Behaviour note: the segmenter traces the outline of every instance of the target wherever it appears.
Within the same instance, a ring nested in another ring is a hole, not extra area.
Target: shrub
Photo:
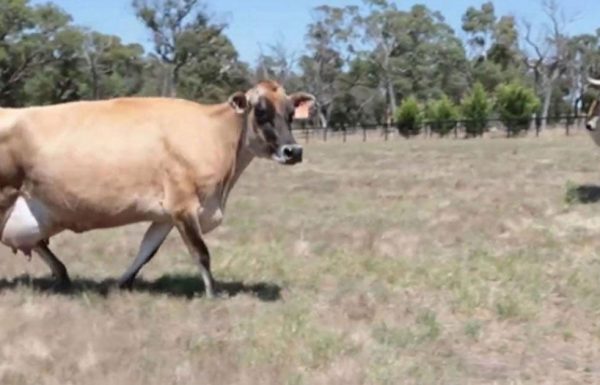
[[[429,105],[426,112],[427,118],[430,122],[433,131],[438,133],[441,136],[445,136],[455,128],[459,117],[459,112],[456,106],[447,96],[443,96],[442,98],[434,102]]]
[[[467,136],[471,137],[473,136],[482,135],[485,129],[492,109],[492,105],[482,84],[478,82],[474,86],[470,94],[462,101],[461,109],[465,122],[465,127]]]
[[[405,99],[399,107],[396,112],[395,120],[399,133],[406,137],[417,135],[420,133],[422,122],[422,111],[417,101],[413,96]]]
[[[524,130],[528,129],[531,122],[532,116],[540,106],[540,101],[533,90],[518,83],[511,83],[499,86],[496,95],[496,108],[501,120],[507,128],[510,135],[515,135]]]

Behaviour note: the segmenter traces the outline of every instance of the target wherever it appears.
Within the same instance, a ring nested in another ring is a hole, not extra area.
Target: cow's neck
[[[236,133],[235,138],[236,143],[235,156],[229,175],[223,187],[223,192],[221,204],[223,208],[224,208],[230,192],[241,175],[250,164],[255,156],[247,147],[246,138],[248,127],[247,121],[248,117],[245,116],[235,128]]]
[[[235,168],[232,180],[233,185],[241,175],[250,164],[255,156],[243,143],[240,143],[236,156]],[[244,142],[242,138],[240,142]],[[246,134],[244,133],[242,136]]]

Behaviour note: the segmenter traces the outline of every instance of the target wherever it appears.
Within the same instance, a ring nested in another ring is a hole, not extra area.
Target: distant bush
[[[472,137],[482,135],[485,129],[492,110],[492,104],[482,84],[478,82],[474,86],[471,92],[462,102],[461,107],[461,111],[465,121],[464,121],[467,136]]]
[[[455,128],[460,115],[457,107],[447,96],[443,96],[442,98],[430,104],[426,110],[426,118],[431,124],[432,130],[441,136],[445,136]]]
[[[529,128],[533,114],[540,106],[540,101],[533,90],[518,83],[511,83],[499,86],[496,93],[496,108],[501,120],[507,128],[509,134],[514,135]]]
[[[417,101],[414,97],[407,97],[401,104],[397,110],[395,118],[396,125],[400,134],[406,137],[417,135],[420,133],[423,118],[421,109]]]

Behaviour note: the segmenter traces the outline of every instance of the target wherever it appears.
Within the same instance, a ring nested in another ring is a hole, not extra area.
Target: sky
[[[229,25],[226,33],[237,49],[242,60],[254,65],[261,49],[267,50],[269,45],[280,41],[287,47],[289,52],[300,53],[304,48],[303,41],[307,26],[311,21],[311,9],[319,5],[325,4],[333,6],[358,5],[361,0],[205,0],[209,13],[219,21],[226,21]],[[92,28],[103,33],[118,35],[127,43],[138,42],[151,50],[151,44],[148,33],[133,14],[130,0],[50,0],[72,15],[76,24]],[[565,10],[568,18],[574,20],[568,27],[569,33],[574,34],[587,32],[591,33],[600,27],[600,0],[556,0]],[[425,4],[431,9],[440,11],[459,36],[462,36],[461,26],[461,16],[469,6],[478,6],[487,0],[398,0],[399,8],[407,9],[417,3]],[[517,16],[518,20],[526,20],[535,25],[541,25],[545,20],[542,13],[539,0],[503,0],[494,2],[497,15],[511,14]],[[49,0],[32,0],[32,3],[45,3]]]

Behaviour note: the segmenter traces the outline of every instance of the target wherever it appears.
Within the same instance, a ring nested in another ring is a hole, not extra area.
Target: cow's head
[[[589,131],[596,142],[600,145],[599,141],[600,139],[600,103],[596,98],[592,103],[588,112],[586,119],[586,123],[585,128]],[[589,86],[596,87],[600,88],[600,80],[588,78]]]
[[[283,88],[275,82],[267,81],[260,83],[246,93],[236,93],[230,97],[229,102],[236,112],[245,115],[247,124],[245,144],[252,153],[259,157],[273,159],[281,164],[292,165],[302,161],[303,149],[295,140],[291,131],[291,124],[296,114],[302,109],[311,108],[315,102],[315,97],[306,93],[296,93],[288,96]]]

